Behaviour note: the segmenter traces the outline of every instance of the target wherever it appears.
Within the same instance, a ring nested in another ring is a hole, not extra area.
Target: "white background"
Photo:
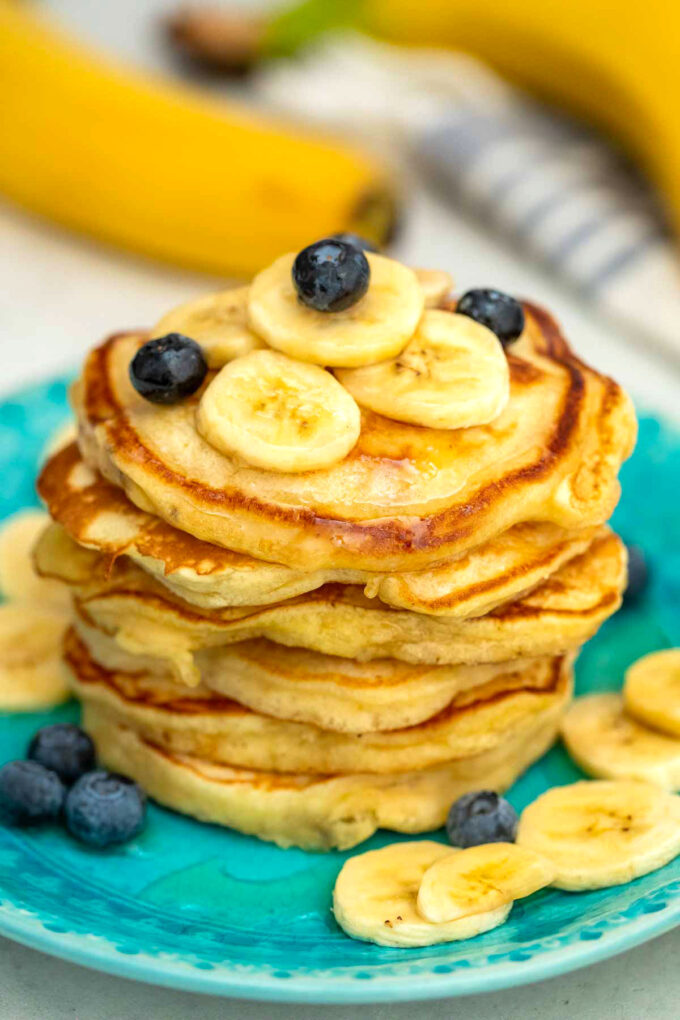
[[[336,1020],[357,1016],[357,1008],[365,1020],[397,1020],[414,1015],[438,1018],[469,1015],[478,1020],[577,1018],[581,1020],[634,1020],[678,1016],[680,989],[680,930],[618,958],[577,973],[526,988],[449,1002],[358,1007],[281,1006],[216,1000],[141,985],[77,968],[0,939],[0,1018],[10,1020],[162,1020],[254,1018]],[[0,206],[0,344],[1,348],[0,391],[76,365],[86,348],[112,330],[150,324],[170,305],[214,286],[216,281],[151,264],[107,250]],[[626,384],[641,405],[679,418],[678,377],[671,365],[655,362],[640,343],[596,320],[591,311],[545,276],[488,237],[464,217],[440,206],[428,195],[416,191],[398,253],[410,264],[450,269],[459,287],[491,284],[545,304],[559,317],[571,341],[582,355]],[[50,0],[56,15],[83,35],[131,60],[161,69],[167,61],[154,30],[153,13],[169,6],[164,0]]]

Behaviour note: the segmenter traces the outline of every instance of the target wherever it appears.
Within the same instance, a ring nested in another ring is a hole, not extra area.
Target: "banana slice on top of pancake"
[[[451,292],[454,286],[454,280],[450,273],[442,270],[413,269],[423,291],[425,302],[425,308],[437,308],[442,300]]]
[[[209,368],[219,368],[236,358],[265,346],[264,342],[248,327],[247,318],[248,287],[239,287],[215,293],[208,294],[182,304],[168,312],[157,324],[152,333],[152,338],[164,336],[170,333],[179,333],[196,341],[201,346]]]
[[[272,347],[302,361],[330,367],[350,367],[366,365],[394,356],[402,350],[414,333],[424,308],[425,295],[415,273],[399,263],[380,255],[366,253],[370,271],[370,281],[365,295],[350,307],[337,312],[319,311],[300,302],[292,274],[295,253],[281,257],[255,277],[251,285],[248,303],[248,322],[250,327]]]
[[[415,334],[402,352],[390,360],[354,369],[336,371],[337,377],[358,403],[388,418],[412,424],[443,429],[454,429],[488,424],[502,412],[509,398],[509,370],[506,356],[497,338],[489,329],[466,316],[438,310],[428,310],[423,315]]]
[[[360,432],[360,413],[356,403],[331,374],[319,367],[294,360],[279,352],[265,350],[253,352],[226,365],[211,382],[201,398],[196,419],[198,431],[212,446],[226,454],[236,454],[252,466],[283,472],[301,472],[325,468],[343,459],[356,443]]]
[[[403,947],[424,946],[470,938],[496,927],[505,921],[512,906],[510,899],[493,909],[480,911],[471,916],[436,924],[420,914],[418,908],[418,892],[425,873],[437,862],[460,852],[432,840],[391,844],[381,849],[354,856],[346,862],[337,878],[333,895],[333,911],[338,924],[352,937],[386,946]]]

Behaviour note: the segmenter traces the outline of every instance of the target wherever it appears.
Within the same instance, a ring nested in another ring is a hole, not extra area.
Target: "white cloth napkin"
[[[454,202],[471,211],[578,289],[606,313],[680,361],[680,257],[651,188],[605,140],[568,119],[533,102],[475,60],[463,54],[396,48],[353,35],[330,37],[293,60],[274,63],[259,73],[254,84],[261,98],[279,110],[356,135],[382,147],[397,147]]]

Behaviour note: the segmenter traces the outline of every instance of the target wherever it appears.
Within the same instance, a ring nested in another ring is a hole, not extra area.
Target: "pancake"
[[[129,363],[147,335],[117,334],[91,353],[72,395],[79,424],[79,444],[87,462],[124,490],[136,505],[199,539],[267,561],[309,571],[334,567],[384,572],[417,570],[446,562],[519,523],[540,521],[571,530],[601,524],[610,516],[619,496],[617,470],[634,445],[636,426],[631,402],[617,384],[577,360],[547,312],[526,304],[527,329],[508,352],[511,396],[504,411],[490,425],[450,430],[437,430],[399,423],[364,410],[360,436],[353,450],[340,462],[326,469],[295,474],[258,469],[217,451],[198,435],[194,419],[201,392],[172,406],[146,402],[130,385]]]
[[[102,765],[136,779],[153,799],[162,804],[203,821],[219,824],[287,847],[297,846],[307,850],[347,849],[369,838],[379,827],[412,834],[434,830],[444,824],[451,803],[466,792],[487,788],[503,793],[525,769],[551,746],[556,736],[562,705],[555,702],[539,715],[519,726],[514,736],[490,752],[435,768],[408,773],[317,776],[249,771],[169,752],[118,723],[112,715],[90,703],[84,705],[83,724],[94,740]]]
[[[113,560],[125,554],[180,598],[206,609],[262,605],[283,601],[333,582],[363,585],[366,595],[391,606],[433,615],[465,617],[482,615],[499,605],[529,591],[574,556],[585,551],[594,536],[596,528],[567,531],[549,523],[519,524],[449,563],[417,572],[377,574],[366,571],[335,568],[307,572],[263,561],[193,538],[132,504],[123,491],[84,465],[75,443],[45,464],[37,487],[51,515],[77,543],[97,551]]]
[[[93,660],[112,672],[142,674],[168,682],[177,697],[188,698],[222,695],[258,712],[281,719],[305,723],[340,732],[361,733],[398,729],[418,724],[442,711],[455,697],[461,705],[464,694],[471,698],[480,686],[504,692],[524,687],[524,674],[543,660],[520,659],[505,663],[464,666],[416,666],[392,659],[374,660],[368,664],[294,648],[288,648],[260,639],[200,652],[195,656],[201,683],[189,689],[174,682],[159,659],[125,652],[113,638],[77,619],[73,626]]]
[[[504,690],[502,677],[455,698],[440,713],[415,726],[376,733],[351,734],[323,729],[309,724],[286,721],[254,712],[237,702],[220,696],[195,698],[182,687],[146,674],[117,673],[97,664],[72,630],[65,641],[65,662],[71,673],[74,692],[84,704],[95,704],[120,723],[171,753],[188,754],[209,761],[266,771],[323,774],[372,772],[387,773],[417,770],[484,753],[510,737],[530,719],[541,716],[553,703],[566,704],[571,687],[571,657],[537,660],[523,667],[521,688]]]
[[[157,657],[185,683],[196,684],[201,679],[194,655],[199,650],[262,637],[277,643],[361,661],[384,658],[435,665],[501,662],[524,656],[555,655],[580,646],[620,604],[626,569],[625,549],[618,537],[608,531],[596,538],[584,555],[574,558],[535,591],[478,619],[441,619],[389,608],[369,599],[356,586],[330,585],[274,606],[203,611],[178,599],[129,561],[118,561],[108,573],[102,558],[79,547],[53,525],[36,550],[39,571],[65,581],[73,586],[76,610],[85,622],[113,636],[130,653]]]

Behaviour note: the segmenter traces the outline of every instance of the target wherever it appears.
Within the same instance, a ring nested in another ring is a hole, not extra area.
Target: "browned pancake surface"
[[[635,423],[630,402],[616,383],[587,367],[573,355],[548,313],[527,305],[527,330],[510,352],[511,398],[505,411],[489,426],[448,431],[418,428],[364,412],[360,440],[347,458],[327,470],[290,475],[261,471],[214,451],[195,431],[194,414],[199,396],[169,408],[148,404],[133,391],[126,370],[144,336],[116,335],[91,354],[74,396],[81,427],[81,446],[87,459],[125,489],[136,504],[197,537],[259,558],[311,570],[326,566],[345,566],[370,570],[417,569],[443,561],[522,521],[543,519],[565,527],[591,526],[607,519],[618,497],[617,470],[634,443]]]

